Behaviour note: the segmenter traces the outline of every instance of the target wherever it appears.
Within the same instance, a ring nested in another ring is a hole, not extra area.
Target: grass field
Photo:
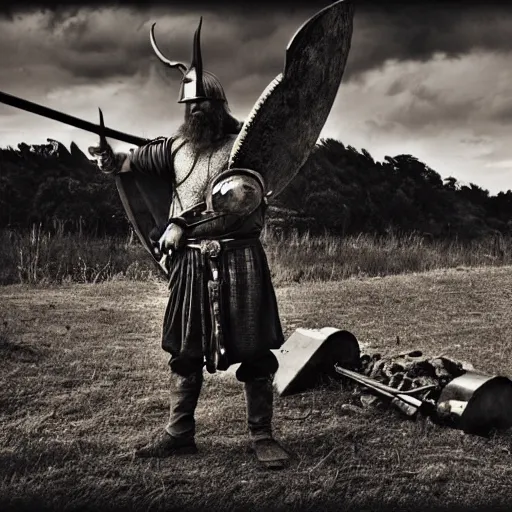
[[[466,435],[457,430],[440,427],[425,419],[407,420],[393,411],[359,407],[358,395],[342,389],[339,384],[276,400],[275,427],[277,437],[295,454],[291,467],[281,472],[263,472],[246,452],[246,427],[242,388],[230,372],[207,377],[197,413],[199,454],[162,460],[139,460],[132,458],[133,446],[159,430],[167,420],[169,376],[166,356],[159,348],[160,324],[166,300],[166,286],[157,281],[143,283],[125,280],[96,284],[73,284],[42,288],[17,285],[0,287],[0,475],[0,511],[11,510],[292,510],[512,510],[512,437],[508,431],[489,439]],[[350,330],[363,344],[387,354],[415,348],[432,355],[441,353],[470,362],[480,371],[512,375],[512,266],[441,270],[426,273],[280,286],[277,293],[286,338],[298,327],[312,328],[330,326]]]
[[[310,281],[336,281],[352,277],[374,277],[426,271],[446,268],[512,265],[512,236],[495,235],[485,238],[465,241],[455,238],[443,240],[430,239],[418,234],[392,233],[382,236],[363,234],[342,237],[325,234],[321,236],[313,236],[308,233],[300,235],[295,232],[281,235],[269,228],[262,233],[261,239],[269,261],[274,283],[279,286]],[[127,278],[144,282],[161,274],[134,235],[95,237],[86,234],[57,232],[53,233],[43,231],[40,227],[33,226],[30,232],[0,230],[0,285],[11,284],[35,284],[96,283]]]

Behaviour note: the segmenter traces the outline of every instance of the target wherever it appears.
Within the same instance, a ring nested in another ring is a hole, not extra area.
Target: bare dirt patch
[[[160,350],[160,325],[166,301],[165,284],[121,281],[94,285],[74,285],[46,288],[11,286],[0,288],[0,509],[75,510],[272,510],[281,509],[326,510],[510,509],[512,505],[512,436],[507,431],[487,440],[435,425],[424,419],[408,421],[393,411],[359,407],[357,396],[333,383],[326,388],[276,400],[275,433],[295,455],[291,468],[277,473],[261,471],[246,450],[246,426],[242,389],[231,374],[207,376],[197,415],[199,454],[171,459],[142,461],[132,458],[133,448],[163,426],[167,418],[169,374],[166,355]],[[286,337],[297,327],[339,327],[353,332],[361,342],[384,353],[412,349],[470,361],[480,370],[512,376],[510,353],[512,341],[512,267],[439,271],[414,275],[301,284],[276,290]]]

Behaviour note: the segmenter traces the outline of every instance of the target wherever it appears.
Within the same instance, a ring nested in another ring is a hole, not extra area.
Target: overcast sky
[[[220,3],[179,0],[163,2],[105,4],[97,3],[56,4],[4,2],[0,16],[0,90],[97,123],[98,106],[103,110],[108,127],[146,137],[171,134],[183,120],[183,107],[177,103],[181,73],[166,69],[154,55],[149,42],[149,27],[156,21],[156,38],[167,57],[190,63],[192,36],[202,14],[203,65],[219,77],[225,88],[233,115],[243,120],[267,84],[282,70],[286,45],[301,24],[330,1],[271,2],[260,0],[251,9],[251,2]],[[512,189],[512,2],[473,3],[466,1],[431,2],[359,0],[356,4],[352,47],[342,85],[322,135],[370,152],[379,161],[387,155],[413,154],[445,177],[453,176],[463,183],[473,182],[495,193]],[[74,140],[84,151],[98,140],[95,135],[0,104],[0,146],[45,142],[48,136],[69,145]],[[114,148],[121,150],[128,146],[112,141]]]

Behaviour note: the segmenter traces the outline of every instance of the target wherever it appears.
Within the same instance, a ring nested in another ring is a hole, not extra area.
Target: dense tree
[[[467,238],[479,237],[497,231],[510,232],[512,225],[512,192],[501,193],[493,197],[476,185],[461,186],[453,176],[443,180],[438,173],[411,155],[386,156],[383,162],[376,162],[365,148],[361,152],[332,139],[321,141],[296,178],[277,200],[275,204],[293,209],[314,219],[314,226],[345,234],[364,232],[383,234],[391,230],[406,232],[414,231],[428,234],[435,237],[456,236]]]
[[[114,232],[128,229],[128,223],[123,212],[114,183],[99,172],[97,168],[76,145],[72,144],[69,152],[62,144],[49,139],[49,143],[44,145],[30,146],[23,143],[18,145],[17,149],[10,148],[0,149],[0,202],[1,210],[0,219],[1,227],[26,228],[35,223],[40,224],[47,229],[59,228],[68,231],[83,229],[90,233],[101,234]]]
[[[316,147],[298,175],[278,198],[270,200],[269,221],[281,227],[300,227],[318,232],[327,231],[343,235],[364,232],[383,234],[391,231],[428,233],[432,237],[458,236],[464,238],[473,238],[496,232],[512,233],[512,190],[494,195],[472,183],[463,186],[453,177],[442,179],[438,173],[412,155],[386,156],[382,162],[376,162],[366,149],[358,150],[333,139],[323,139]],[[129,225],[125,216],[113,181],[99,172],[95,164],[73,143],[69,149],[49,138],[47,145],[31,146],[22,143],[16,148],[0,149],[0,227],[27,228],[40,223],[47,229],[82,230],[96,234],[127,232]]]

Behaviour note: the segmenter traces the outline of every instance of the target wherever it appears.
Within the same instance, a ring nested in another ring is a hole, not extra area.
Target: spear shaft
[[[146,144],[150,140],[143,138],[108,128],[102,128],[98,125],[84,120],[52,109],[12,95],[0,91],[0,103],[8,105],[47,118],[99,135],[102,133],[107,137],[138,146]]]

